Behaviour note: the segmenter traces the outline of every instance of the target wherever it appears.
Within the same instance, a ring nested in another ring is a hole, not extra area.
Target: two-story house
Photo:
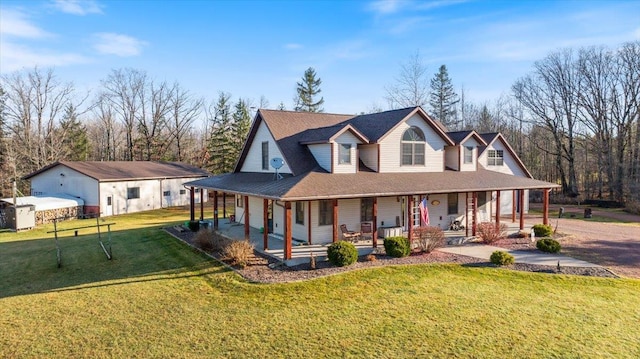
[[[424,217],[420,215],[420,203],[426,203],[429,225],[447,229],[452,221],[459,220],[474,235],[476,223],[499,220],[503,215],[519,213],[521,228],[526,207],[517,205],[525,202],[525,191],[532,189],[542,189],[545,197],[544,222],[548,221],[548,190],[558,185],[533,179],[504,138],[498,134],[483,135],[470,131],[448,133],[440,123],[432,119],[419,107],[415,107],[357,116],[259,109],[233,173],[224,174],[190,182],[185,185],[212,190],[215,196],[220,192],[236,194],[235,219],[245,225],[245,237],[249,235],[249,227],[264,228],[264,245],[266,250],[269,232],[283,236],[285,243],[285,259],[291,258],[292,239],[313,244],[329,243],[340,239],[340,225],[345,224],[348,228],[359,229],[362,223],[371,223],[373,228],[373,245],[377,246],[378,234],[397,233],[386,229],[397,228],[412,238],[412,228],[425,224]]]

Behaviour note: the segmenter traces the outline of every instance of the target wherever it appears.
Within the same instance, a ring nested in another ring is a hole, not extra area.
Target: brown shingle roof
[[[45,167],[24,177],[24,179],[28,179],[59,165],[65,166],[94,179],[107,182],[123,180],[173,178],[194,178],[206,176],[210,176],[210,173],[197,167],[182,163],[176,162],[129,161],[59,161]]]
[[[469,130],[465,131],[459,131],[447,132],[447,134],[455,143],[456,144],[460,144],[465,141],[470,137],[475,137],[481,146],[485,145],[486,147],[486,141],[483,137],[473,130]]]
[[[348,198],[407,195],[503,190],[551,188],[560,186],[543,181],[509,175],[484,169],[480,166],[478,171],[461,172],[448,170],[443,172],[429,173],[383,173],[361,172],[350,174],[332,174],[321,171],[312,171],[299,176],[287,176],[281,180],[274,180],[273,174],[253,173],[235,173],[212,177],[189,182],[188,185],[222,191],[273,199],[290,201],[338,198]]]
[[[287,164],[294,175],[301,175],[319,166],[305,144],[320,141],[325,141],[348,125],[352,126],[355,131],[364,136],[369,142],[374,143],[381,139],[403,120],[414,113],[420,112],[425,117],[425,121],[449,144],[454,144],[443,130],[442,126],[438,122],[433,120],[419,107],[408,108],[358,116],[321,113],[299,112],[260,109],[257,114],[244,147],[235,168],[235,172],[240,172],[243,163],[248,153],[248,144],[252,142],[260,124],[264,122],[273,136]]]

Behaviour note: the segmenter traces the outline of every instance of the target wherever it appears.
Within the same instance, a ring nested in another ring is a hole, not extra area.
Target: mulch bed
[[[337,267],[326,261],[316,261],[316,268],[312,269],[310,263],[304,263],[299,265],[288,267],[275,259],[254,251],[254,257],[250,260],[249,265],[242,268],[232,266],[218,253],[206,253],[212,257],[224,263],[250,282],[263,283],[280,283],[300,281],[337,274],[354,270],[392,265],[405,265],[434,263],[445,264],[458,264],[471,267],[490,267],[521,271],[557,274],[564,274],[616,278],[616,275],[604,268],[561,267],[559,271],[555,266],[547,266],[518,263],[500,268],[485,260],[457,254],[436,251],[429,253],[412,253],[409,257],[399,258],[390,257],[382,253],[374,253],[372,257],[362,256],[358,258],[358,262],[346,267]],[[526,243],[522,240],[504,239],[493,244],[507,249],[529,250],[537,250],[534,244]],[[187,230],[181,232],[175,227],[164,228],[168,233],[194,247],[193,240],[195,233]]]

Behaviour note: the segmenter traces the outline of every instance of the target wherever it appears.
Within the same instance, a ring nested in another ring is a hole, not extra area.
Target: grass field
[[[113,261],[108,261],[93,236],[65,237],[61,242],[63,249],[63,268],[57,269],[53,241],[45,229],[17,234],[0,232],[0,357],[213,357],[236,358],[365,357],[388,358],[444,357],[503,358],[562,358],[640,357],[640,281],[523,273],[486,268],[468,268],[455,265],[423,265],[370,269],[304,282],[272,285],[252,284],[164,233],[158,227],[169,222],[183,222],[189,215],[181,209],[156,211],[114,218]],[[77,221],[63,224],[68,228],[88,222]]]

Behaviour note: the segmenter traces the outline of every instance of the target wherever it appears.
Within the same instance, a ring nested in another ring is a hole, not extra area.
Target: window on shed
[[[127,199],[136,199],[140,198],[140,188],[138,187],[130,187],[132,188],[127,188]]]
[[[170,196],[171,194],[171,192],[169,191],[164,191],[163,194],[163,196]]]
[[[342,164],[351,164],[351,144],[339,144],[339,163]]]
[[[488,165],[491,166],[502,166],[504,162],[503,154],[503,150],[489,150],[488,155]]]
[[[319,216],[318,214],[319,221],[319,225],[333,225],[333,200],[320,200],[319,203]]]
[[[401,151],[402,155],[401,161],[402,165],[425,165],[425,138],[422,130],[416,127],[411,127],[404,132],[401,143]]]
[[[269,145],[268,141],[264,141],[263,143],[262,141],[262,169],[265,170],[269,170]]]
[[[296,223],[299,224],[304,225],[304,212],[305,214],[304,206],[304,202],[299,201],[297,202],[296,203],[295,209],[296,217]]]
[[[473,163],[473,147],[465,146],[464,149],[464,163],[467,164]]]
[[[447,210],[448,215],[454,215],[458,214],[458,193],[449,193],[448,196],[448,212]]]
[[[186,194],[186,190],[184,189],[180,189],[179,193],[180,195],[184,195]]]
[[[241,195],[236,195],[236,207],[242,208],[244,204],[243,196]]]

